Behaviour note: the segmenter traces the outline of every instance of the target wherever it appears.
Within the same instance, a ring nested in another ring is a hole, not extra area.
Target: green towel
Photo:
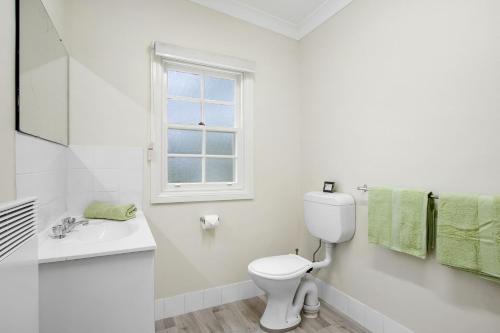
[[[103,219],[123,221],[135,218],[137,209],[134,204],[118,205],[106,202],[93,202],[84,210],[84,217],[91,219]]]
[[[440,263],[478,274],[493,281],[500,282],[500,197],[452,194],[441,194],[438,213],[437,240],[437,258]]]
[[[368,215],[369,221],[368,231],[369,241],[372,243],[384,246],[393,250],[409,254],[424,259],[433,244],[432,238],[433,234],[432,229],[434,212],[433,200],[429,200],[429,192],[421,190],[393,189],[389,188],[376,187],[370,190],[369,195]]]

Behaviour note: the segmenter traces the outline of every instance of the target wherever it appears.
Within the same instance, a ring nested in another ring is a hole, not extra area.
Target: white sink
[[[60,240],[60,244],[67,244],[75,242],[92,243],[116,240],[128,237],[138,230],[138,226],[131,223],[114,221],[100,220],[90,220],[88,225],[79,225],[71,232],[66,234],[66,237]]]
[[[39,262],[42,263],[86,258],[123,253],[127,253],[150,250],[154,250],[156,245],[152,236],[147,222],[142,212],[138,212],[136,218],[126,221],[90,220],[88,225],[79,225],[69,233],[62,239],[54,239],[50,237],[51,229],[50,227],[39,235]]]

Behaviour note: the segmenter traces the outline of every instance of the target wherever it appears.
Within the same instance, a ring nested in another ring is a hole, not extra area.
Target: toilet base
[[[292,326],[286,328],[278,329],[271,329],[266,327],[260,323],[260,326],[263,331],[271,333],[282,333],[290,331],[296,328],[300,325],[301,321],[301,320],[300,316],[297,322],[297,323],[292,324]]]

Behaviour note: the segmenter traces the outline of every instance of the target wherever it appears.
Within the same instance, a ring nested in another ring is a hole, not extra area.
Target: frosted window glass
[[[168,100],[167,109],[168,122],[174,124],[180,124],[197,125],[201,120],[201,108],[200,103],[194,102],[174,100]]]
[[[173,154],[202,154],[202,132],[200,131],[188,130],[168,129],[168,153]]]
[[[168,160],[168,183],[197,183],[201,182],[202,172],[202,162],[201,158],[170,157]]]
[[[234,101],[234,89],[235,81],[233,80],[219,78],[207,76],[205,80],[205,99],[232,102]]]
[[[234,159],[224,158],[220,159],[214,158],[207,158],[206,163],[206,182],[234,182]]]
[[[206,103],[205,106],[205,123],[207,126],[224,127],[228,127],[233,128],[235,120],[234,117],[234,107],[230,105],[226,105]]]
[[[168,71],[168,96],[179,96],[196,98],[200,98],[201,92],[201,79],[199,75],[195,74],[173,71]]]
[[[206,132],[206,153],[209,155],[234,155],[234,145],[235,137],[234,133],[214,132]]]

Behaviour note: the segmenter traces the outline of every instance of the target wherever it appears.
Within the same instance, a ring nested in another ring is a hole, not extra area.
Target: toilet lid
[[[249,264],[248,269],[250,273],[270,279],[281,280],[294,278],[304,274],[306,272],[312,267],[312,262],[297,255],[291,254],[286,255],[267,257],[255,260]]]

